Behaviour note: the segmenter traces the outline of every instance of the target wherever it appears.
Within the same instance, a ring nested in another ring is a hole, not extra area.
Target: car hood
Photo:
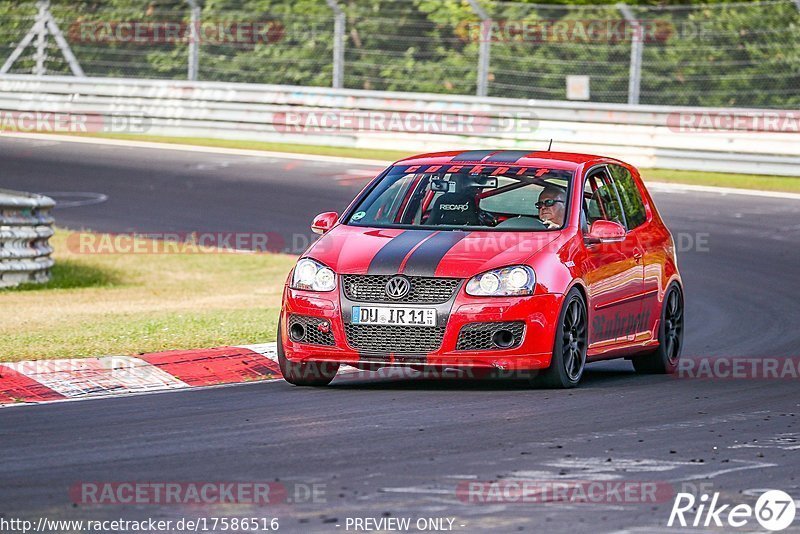
[[[305,254],[327,265],[339,274],[405,274],[411,276],[430,276],[467,278],[491,269],[522,263],[558,237],[560,232],[554,231],[539,232],[455,231],[383,229],[338,225],[317,241]]]

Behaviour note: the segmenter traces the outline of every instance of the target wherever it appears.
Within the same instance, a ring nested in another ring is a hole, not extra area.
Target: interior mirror
[[[473,184],[475,187],[484,188],[498,188],[498,181],[497,177],[483,176],[479,176],[474,178],[472,186]]]
[[[449,191],[451,184],[455,187],[455,184],[446,180],[440,179],[432,179],[430,185],[431,190],[437,192],[451,192]]]
[[[585,243],[590,244],[617,242],[624,240],[626,233],[625,229],[619,222],[604,220],[597,220],[591,224],[588,234],[585,235]]]
[[[315,217],[312,223],[311,229],[314,233],[323,234],[331,229],[335,225],[338,220],[339,216],[337,212],[326,212],[320,214]]]

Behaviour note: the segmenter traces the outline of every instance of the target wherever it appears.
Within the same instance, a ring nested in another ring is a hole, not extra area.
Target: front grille
[[[289,316],[288,323],[288,329],[290,338],[295,342],[326,346],[334,346],[335,342],[330,322],[325,319],[294,314]],[[292,327],[295,325],[301,325],[304,329],[305,333],[302,339],[295,339],[292,333]],[[325,324],[328,328],[328,332],[323,332],[318,329],[320,324]]]
[[[514,348],[520,345],[523,339],[524,325],[524,321],[514,321],[512,322],[494,322],[472,323],[463,326],[459,334],[456,350],[497,350]],[[508,330],[512,335],[512,342],[507,346],[498,346],[493,340],[494,333],[500,330]]]
[[[347,341],[351,348],[360,352],[384,354],[391,353],[420,354],[435,351],[441,346],[445,330],[445,326],[435,327],[409,326],[377,325],[344,324]]]
[[[410,293],[401,299],[391,299],[385,292],[386,283],[395,275],[342,275],[342,282],[345,295],[349,300],[363,302],[434,304],[447,302],[453,295],[459,286],[461,280],[454,278],[420,277],[408,277],[411,285]]]

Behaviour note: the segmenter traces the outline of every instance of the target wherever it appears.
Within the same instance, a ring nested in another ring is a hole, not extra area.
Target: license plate
[[[437,316],[435,309],[427,308],[401,308],[353,306],[351,323],[356,324],[394,325],[403,326],[436,326]]]

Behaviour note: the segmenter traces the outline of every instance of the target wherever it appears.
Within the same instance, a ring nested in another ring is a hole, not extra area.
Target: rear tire
[[[684,306],[682,290],[678,284],[673,282],[668,288],[664,298],[659,325],[658,339],[659,343],[658,348],[650,352],[631,358],[635,371],[642,374],[663,374],[674,373],[677,369],[683,345],[684,315]]]
[[[588,319],[584,298],[577,288],[573,288],[566,294],[558,322],[550,367],[532,379],[532,384],[549,388],[575,388],[580,381],[585,367],[587,348],[587,341]]]
[[[339,368],[339,364],[335,362],[292,362],[286,357],[282,341],[281,321],[279,321],[277,337],[277,353],[279,366],[285,380],[290,383],[296,386],[327,386],[335,377]]]

